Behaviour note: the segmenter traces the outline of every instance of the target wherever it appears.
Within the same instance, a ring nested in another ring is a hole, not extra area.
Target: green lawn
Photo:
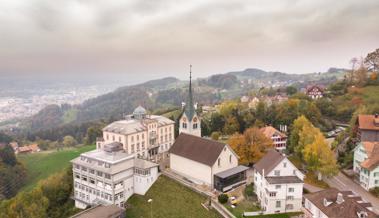
[[[297,216],[303,213],[301,212],[293,212],[291,213],[275,214],[264,215],[252,216],[252,218],[290,218],[294,216]]]
[[[17,155],[17,159],[25,165],[27,172],[27,179],[25,185],[21,190],[29,190],[33,188],[40,180],[45,179],[51,175],[67,167],[70,163],[69,161],[77,157],[82,153],[91,150],[95,149],[95,145],[88,145],[75,148],[68,148],[64,150],[58,151],[47,151],[38,153]]]
[[[234,215],[238,218],[243,218],[243,216],[242,216],[244,212],[250,212],[259,211],[260,209],[260,208],[254,205],[252,201],[244,200],[240,202],[239,201],[235,208],[232,208],[230,204],[228,203],[227,202],[224,206]]]
[[[152,206],[153,216],[155,218],[219,218],[218,213],[212,210],[210,211],[206,210],[201,204],[207,201],[206,197],[202,196],[186,187],[164,176],[160,176],[154,184],[144,196],[137,195],[133,195],[127,202],[130,207],[126,211],[126,216],[129,218],[150,218],[151,206]],[[153,199],[152,205],[148,203],[148,199]]]

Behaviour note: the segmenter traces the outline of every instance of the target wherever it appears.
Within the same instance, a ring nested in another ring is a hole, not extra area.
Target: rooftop
[[[181,133],[177,138],[172,146],[168,152],[203,164],[210,166],[213,166],[226,144],[221,143],[216,141],[195,136],[183,133]]]
[[[124,120],[116,121],[103,128],[103,131],[116,133],[125,135],[137,132],[145,131],[147,130],[146,125],[149,121],[154,121],[158,122],[158,126],[162,126],[170,124],[174,124],[175,122],[163,116],[151,115],[146,118],[141,120],[132,118],[127,120]]]
[[[247,170],[250,168],[245,166],[240,165],[240,166],[235,167],[218,173],[214,175],[220,178],[226,178],[228,177]]]
[[[361,167],[371,170],[375,169],[379,164],[379,142],[372,142],[364,141],[362,143],[368,157],[366,160],[361,163]]]
[[[298,183],[303,183],[303,182],[299,177],[295,176],[278,176],[274,177],[265,177],[266,181],[270,184],[281,184]]]
[[[115,205],[104,206],[102,205],[98,205],[83,211],[71,217],[72,218],[109,218],[118,217],[120,214],[124,214],[125,213],[125,209],[117,206]],[[126,216],[122,216],[120,217],[124,217]]]
[[[304,195],[304,198],[309,200],[311,202],[326,215],[330,218],[342,218],[340,217],[349,218],[357,218],[359,213],[365,213],[367,214],[366,218],[377,218],[378,216],[373,212],[369,209],[372,205],[369,203],[363,201],[361,197],[354,195],[354,193],[350,191],[340,191],[334,188],[332,188],[309,194]],[[343,200],[339,203],[337,203],[337,197],[339,193]]]
[[[275,134],[280,136],[281,137],[287,137],[287,135],[283,133],[271,126],[267,126],[260,129],[260,130],[266,137],[270,138],[275,135]]]
[[[377,115],[362,115],[362,114],[358,116],[358,119],[359,129],[364,130],[368,130],[379,131],[379,116]]]
[[[270,149],[266,154],[266,155],[261,158],[254,166],[254,167],[262,176],[264,170],[265,173],[264,174],[266,175],[270,173],[282,160],[286,158],[285,156],[278,152],[273,149]]]

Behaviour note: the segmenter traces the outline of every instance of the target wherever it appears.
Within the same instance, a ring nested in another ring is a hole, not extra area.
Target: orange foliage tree
[[[240,164],[249,164],[256,163],[260,159],[261,159],[268,149],[273,147],[273,143],[271,139],[267,138],[258,128],[254,127],[248,129],[242,134],[234,134],[228,141],[228,143],[237,154],[240,158],[239,160]]]

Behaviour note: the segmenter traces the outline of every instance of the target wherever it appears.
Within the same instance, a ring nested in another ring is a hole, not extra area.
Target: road
[[[331,187],[337,188],[338,189],[342,191],[346,191],[347,190],[352,191],[361,196],[365,201],[369,202],[373,205],[374,211],[375,213],[379,214],[379,199],[373,196],[359,185],[346,176],[340,172],[339,172],[337,176],[328,179],[324,179],[325,182]]]

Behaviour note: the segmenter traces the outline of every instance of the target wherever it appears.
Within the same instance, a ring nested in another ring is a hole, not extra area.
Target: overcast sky
[[[187,78],[188,64],[192,64],[195,77],[255,67],[272,71],[276,70],[291,73],[307,73],[325,71],[330,67],[348,67],[350,58],[363,56],[379,47],[379,0],[373,0],[247,0],[236,1],[226,0],[201,0],[191,1],[165,0],[137,1],[117,0],[0,0],[0,76],[19,75],[114,75],[126,77],[147,79],[173,75],[182,78]]]

